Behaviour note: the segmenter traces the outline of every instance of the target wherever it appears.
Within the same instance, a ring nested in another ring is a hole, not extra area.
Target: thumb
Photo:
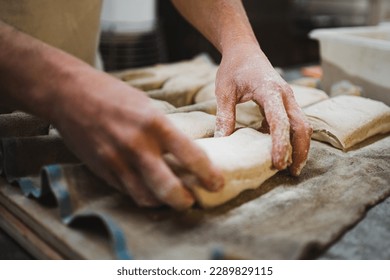
[[[214,137],[220,137],[227,136],[233,133],[235,128],[236,100],[234,93],[228,94],[231,92],[218,92],[217,88],[216,96],[217,106],[216,121],[216,125]]]

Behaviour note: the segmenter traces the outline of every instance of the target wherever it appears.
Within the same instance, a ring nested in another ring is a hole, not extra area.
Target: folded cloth
[[[39,135],[47,135],[49,131],[49,123],[39,118],[29,114],[22,112],[14,112],[7,114],[0,114],[0,137],[23,137]]]
[[[279,172],[256,189],[245,192],[227,203],[213,209],[202,209],[195,207],[184,212],[178,212],[166,207],[155,209],[139,208],[129,198],[104,184],[81,165],[53,166],[46,167],[42,175],[42,184],[48,184],[55,194],[59,203],[57,212],[37,201],[23,197],[17,189],[6,187],[0,184],[0,195],[7,198],[9,203],[23,210],[33,225],[39,224],[43,236],[47,236],[47,242],[70,258],[86,258],[93,259],[133,257],[139,259],[203,259],[214,258],[287,259],[311,258],[325,249],[363,217],[369,207],[378,203],[390,195],[389,173],[390,137],[383,137],[368,145],[346,153],[320,142],[313,141],[307,165],[299,178],[293,178],[285,172]],[[105,229],[92,225],[85,218],[94,216],[100,219]],[[71,221],[78,227],[68,227],[59,222],[58,211],[66,225]]]
[[[80,161],[68,149],[61,138],[56,135],[41,135],[43,136],[38,136],[15,138],[4,138],[0,139],[0,171],[6,178],[10,182],[19,177],[34,175],[38,175],[42,167],[45,165],[56,163],[75,163]]]

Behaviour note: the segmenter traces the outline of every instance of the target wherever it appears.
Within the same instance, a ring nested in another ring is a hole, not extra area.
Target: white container
[[[155,0],[104,0],[101,18],[102,28],[103,31],[108,31],[118,33],[129,33],[146,32],[151,31],[154,27],[156,19],[156,5]]]
[[[319,40],[320,46],[321,63],[324,74],[322,80],[322,85],[324,90],[329,93],[330,88],[333,84],[343,80],[347,80],[363,88],[363,96],[385,102],[388,105],[390,105],[390,26],[386,25],[381,26],[321,29],[314,30],[308,35],[312,38]]]

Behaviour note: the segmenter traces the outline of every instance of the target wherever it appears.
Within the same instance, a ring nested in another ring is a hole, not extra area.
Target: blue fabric
[[[117,225],[113,219],[107,215],[102,213],[74,214],[70,196],[67,185],[68,183],[64,175],[61,165],[48,165],[43,168],[41,173],[39,185],[37,178],[25,177],[16,179],[15,181],[20,187],[24,195],[28,197],[33,197],[38,199],[50,193],[52,193],[56,199],[58,206],[61,219],[64,224],[69,225],[74,222],[79,218],[88,217],[93,217],[97,218],[102,222],[109,234],[111,244],[117,259],[129,260],[133,258],[127,247],[125,235],[121,228]]]

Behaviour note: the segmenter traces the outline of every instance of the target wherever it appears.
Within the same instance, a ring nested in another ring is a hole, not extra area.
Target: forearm
[[[10,26],[0,21],[0,102],[14,108],[26,111],[52,121],[55,117],[56,109],[56,104],[61,103],[63,93],[59,91],[60,86],[59,83],[68,81],[72,75],[88,66],[88,65],[69,55],[62,51],[50,46],[16,30]]]
[[[258,46],[258,44],[247,17],[243,6],[241,0],[171,0],[184,17],[200,31],[222,54],[232,48],[236,43]]]
[[[0,23],[0,98],[11,102],[19,108],[49,120],[54,124],[59,131],[66,145],[97,175],[113,186],[132,196],[137,203],[144,206],[154,206],[165,203],[177,209],[189,208],[194,202],[193,195],[172,172],[162,157],[163,153],[170,153],[202,182],[206,190],[213,191],[219,190],[223,184],[222,173],[212,165],[204,151],[173,126],[163,114],[152,107],[146,94],[109,75],[96,70],[79,60],[59,50],[40,42],[5,25]]]

